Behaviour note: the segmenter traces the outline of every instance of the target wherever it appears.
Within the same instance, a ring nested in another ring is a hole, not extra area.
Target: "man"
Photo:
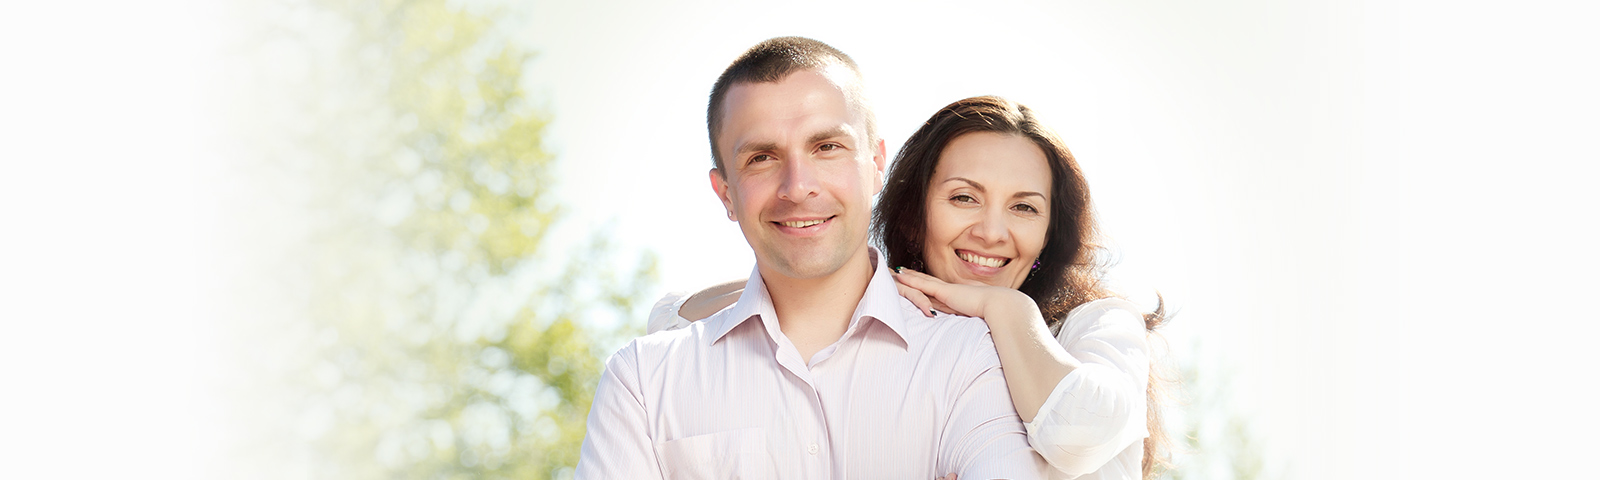
[[[929,321],[898,293],[888,267],[867,244],[871,198],[882,186],[886,150],[863,97],[860,74],[850,57],[814,39],[774,38],[752,48],[726,70],[715,85],[708,108],[708,125],[715,166],[709,174],[713,188],[753,249],[757,264],[737,304],[692,326],[638,338],[610,358],[598,386],[577,471],[577,478],[906,478],[931,479],[954,473],[965,479],[1041,478],[1046,464],[1028,447],[1023,427],[1010,402],[996,352],[982,320],[963,317]]]

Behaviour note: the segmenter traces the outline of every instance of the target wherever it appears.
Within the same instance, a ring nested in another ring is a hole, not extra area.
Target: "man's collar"
[[[776,316],[771,298],[765,287],[760,275],[759,266],[753,268],[745,286],[736,302],[721,316],[719,324],[713,326],[707,325],[712,334],[708,338],[710,344],[714,344],[734,328],[750,319],[764,316],[775,320]]]
[[[877,248],[869,247],[869,257],[873,267],[873,274],[861,300],[853,314],[844,336],[853,335],[860,326],[861,318],[872,318],[885,325],[901,339],[902,347],[908,346],[905,328],[905,312],[901,307],[901,298],[895,281]],[[780,333],[770,294],[760,276],[759,268],[755,267],[752,271],[743,291],[734,305],[724,312],[718,325],[708,325],[710,331],[709,344],[714,344],[734,328],[748,320],[758,317],[769,320],[761,322],[775,340]]]

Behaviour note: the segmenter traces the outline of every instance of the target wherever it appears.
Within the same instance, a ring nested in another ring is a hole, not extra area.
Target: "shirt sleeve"
[[[958,393],[941,442],[939,474],[956,473],[959,479],[1043,479],[1048,465],[1028,444],[1024,427],[1012,404],[992,338],[986,332],[979,347],[971,353],[969,361],[953,373],[969,380]]]
[[[690,296],[687,292],[670,292],[663,296],[652,308],[649,315],[647,325],[647,333],[651,333],[682,328],[693,323],[680,316],[681,307]]]
[[[1146,333],[1142,317],[1131,304],[1119,299],[1102,305],[1090,305],[1083,318],[1069,318],[1057,337],[1068,353],[1081,362],[1081,366],[1061,380],[1041,407],[1035,419],[1026,425],[1030,444],[1057,470],[1072,477],[1094,472],[1135,442],[1148,436],[1146,421],[1149,357]]]
[[[636,343],[630,343],[607,360],[586,423],[587,431],[582,444],[575,474],[575,479],[662,479],[663,475],[648,430],[648,418],[642,398],[637,366]]]

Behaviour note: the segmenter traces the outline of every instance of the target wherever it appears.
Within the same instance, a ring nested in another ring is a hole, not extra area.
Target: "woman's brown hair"
[[[1056,333],[1071,309],[1093,300],[1113,296],[1101,286],[1100,246],[1095,243],[1098,235],[1086,180],[1071,152],[1053,131],[1041,124],[1029,108],[999,97],[985,96],[959,100],[941,109],[908,139],[896,157],[886,179],[886,185],[875,208],[872,227],[890,266],[904,266],[925,272],[923,245],[927,224],[927,193],[940,156],[949,142],[967,133],[986,132],[1019,136],[1036,144],[1045,155],[1052,177],[1050,216],[1045,244],[1038,258],[1038,266],[1018,289],[1036,301],[1051,331]],[[1147,402],[1147,424],[1150,434],[1144,441],[1143,477],[1151,478],[1159,473],[1158,468],[1166,465],[1165,456],[1168,443],[1159,412],[1161,379],[1152,363]],[[1157,308],[1143,318],[1148,332],[1166,322],[1165,310],[1158,294]]]

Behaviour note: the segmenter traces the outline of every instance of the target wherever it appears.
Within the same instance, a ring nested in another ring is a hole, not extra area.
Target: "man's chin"
[[[763,263],[758,256],[764,274],[773,274],[798,280],[821,278],[834,274],[843,268],[849,256],[831,252],[832,255],[799,253],[794,255],[778,256],[773,256]]]

